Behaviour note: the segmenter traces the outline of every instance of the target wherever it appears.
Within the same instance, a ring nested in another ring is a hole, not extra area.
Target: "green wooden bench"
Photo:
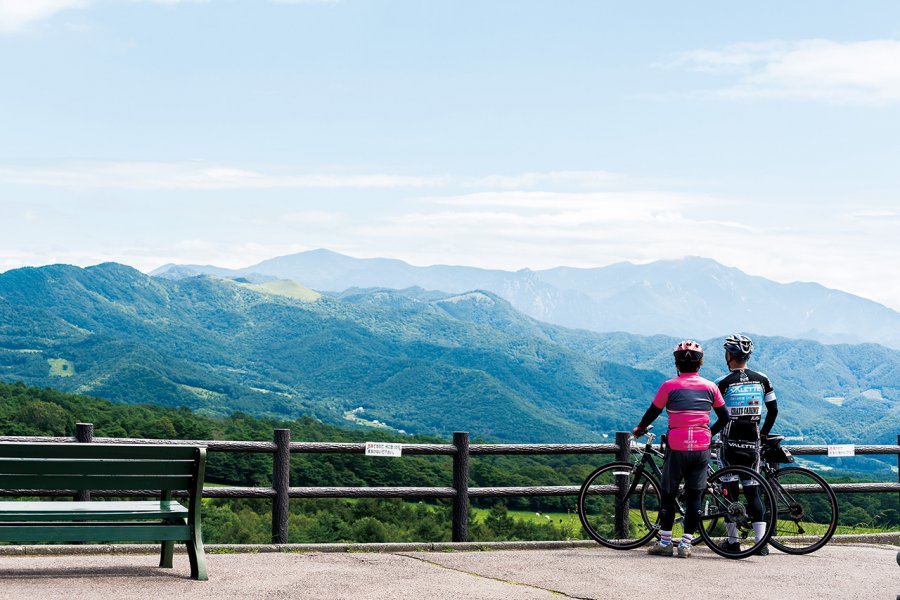
[[[0,489],[21,491],[20,496],[41,496],[41,491],[60,490],[81,491],[89,490],[114,492],[118,496],[140,495],[137,490],[159,493],[159,500],[17,501],[0,501],[0,542],[22,543],[61,542],[161,542],[159,567],[171,568],[175,542],[184,542],[187,548],[192,578],[206,581],[207,575],[201,532],[200,508],[205,468],[206,449],[201,447],[151,445],[0,442]],[[190,494],[187,508],[172,498],[172,490],[185,490]]]

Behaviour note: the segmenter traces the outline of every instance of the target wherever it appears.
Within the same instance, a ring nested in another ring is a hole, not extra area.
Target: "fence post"
[[[76,423],[75,438],[77,443],[91,443],[93,439],[93,423]],[[76,492],[75,499],[77,501],[90,501],[90,491],[86,490],[80,490]]]
[[[622,504],[628,489],[629,483],[627,475],[620,476],[616,475],[617,485],[615,516],[615,534],[617,538],[624,539],[628,537],[629,533],[629,522],[628,507]],[[630,462],[631,454],[630,448],[631,436],[630,432],[622,432],[616,432],[616,443],[618,447],[615,460],[620,461]]]
[[[276,448],[273,458],[273,466],[272,485],[275,492],[272,507],[272,542],[276,544],[288,544],[289,483],[290,475],[290,444],[291,434],[290,429],[274,429],[274,441]]]
[[[453,432],[453,443],[456,448],[456,452],[453,459],[453,486],[456,491],[453,503],[452,520],[452,542],[468,542],[468,519],[469,501],[468,492],[469,470],[469,434],[465,432]]]

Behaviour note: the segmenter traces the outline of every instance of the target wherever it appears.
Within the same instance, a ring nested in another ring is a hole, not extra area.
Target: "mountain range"
[[[589,439],[633,420],[640,398],[657,374],[630,368],[631,378],[612,394],[606,370],[622,371],[555,344],[545,336],[525,337],[488,326],[451,317],[441,306],[460,311],[461,302],[432,302],[388,291],[338,298],[324,296],[298,297],[297,286],[244,283],[204,276],[176,281],[152,278],[124,265],[106,264],[84,269],[61,265],[13,270],[0,275],[0,377],[133,403],[145,402],[186,407],[210,414],[227,414],[237,410],[263,415],[295,416],[311,415],[333,423],[378,424],[404,430],[442,434],[462,428],[487,438],[525,441]],[[632,400],[616,410],[623,397]]]
[[[660,382],[674,374],[670,355],[676,338],[570,329],[528,318],[496,294],[481,289],[455,294],[420,289],[351,289],[323,296],[296,282],[235,280],[205,275],[176,279],[151,277],[124,265],[110,263],[84,269],[62,265],[19,269],[0,274],[0,379],[89,394],[122,402],[184,406],[212,416],[242,411],[258,415],[291,417],[310,415],[328,423],[448,436],[454,430],[470,431],[475,438],[522,442],[597,442],[616,430],[629,429],[643,413]],[[781,408],[777,430],[816,443],[893,443],[900,428],[900,352],[878,345],[825,345],[815,341],[757,336],[753,364],[773,377]],[[709,350],[705,376],[721,375],[724,368],[717,352]],[[718,338],[701,341],[712,349],[722,344]]]
[[[315,250],[267,260],[246,268],[234,270],[198,265],[164,265],[150,275],[174,279],[204,274],[261,282],[271,279],[291,279],[320,292],[341,292],[350,288],[420,288],[456,294],[478,289],[498,295],[524,314],[552,324],[595,331],[706,338],[737,331],[813,340],[830,344],[872,342],[900,350],[900,314],[884,305],[814,283],[779,283],[698,257],[639,265],[626,263],[588,269],[561,267],[545,270],[502,271],[460,266],[413,266],[399,260],[379,258],[357,259],[326,250]]]

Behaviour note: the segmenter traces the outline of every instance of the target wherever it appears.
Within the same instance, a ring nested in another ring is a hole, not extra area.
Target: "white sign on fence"
[[[852,444],[840,444],[836,445],[827,445],[827,455],[830,457],[840,457],[855,456],[855,446]]]
[[[366,442],[365,455],[368,456],[400,457],[402,453],[402,444],[396,443],[370,442]]]

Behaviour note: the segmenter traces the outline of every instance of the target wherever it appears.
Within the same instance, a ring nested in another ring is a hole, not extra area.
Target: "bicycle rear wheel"
[[[701,495],[700,536],[711,550],[725,558],[740,559],[759,553],[772,536],[775,511],[775,504],[772,490],[762,477],[754,471],[745,467],[731,466],[719,470],[709,476],[707,486]],[[759,533],[754,528],[755,523]]]
[[[769,479],[775,497],[777,516],[771,540],[772,545],[781,551],[792,554],[805,554],[813,552],[826,544],[830,540],[836,529],[838,520],[838,507],[835,493],[823,478],[810,470],[800,467],[784,467],[774,472]]]
[[[628,462],[614,462],[600,467],[590,474],[582,484],[578,498],[578,514],[584,528],[590,537],[604,546],[623,550],[636,548],[648,542],[656,533],[656,519],[660,505],[660,486],[653,477],[640,468]]]

